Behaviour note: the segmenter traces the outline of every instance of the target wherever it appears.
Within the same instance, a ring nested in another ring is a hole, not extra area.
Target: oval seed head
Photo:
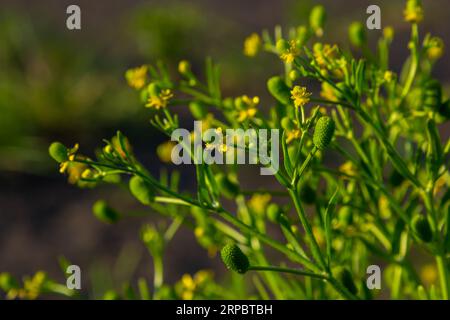
[[[421,240],[425,242],[429,242],[432,240],[433,236],[430,224],[429,223],[427,218],[421,215],[416,215],[412,220],[412,225],[413,229],[417,235]]]
[[[316,34],[317,36],[321,36],[323,32],[323,27],[325,23],[326,19],[326,13],[325,8],[321,5],[317,5],[311,10],[309,18],[310,25],[312,29]]]
[[[361,47],[366,43],[367,39],[365,28],[365,26],[360,22],[353,22],[349,27],[348,33],[350,42],[356,47]]]
[[[335,278],[351,293],[355,295],[358,291],[356,286],[353,280],[353,277],[351,273],[347,268],[340,266],[333,268],[332,272]]]
[[[49,153],[52,158],[59,163],[63,162],[68,160],[68,151],[67,149],[62,143],[58,142],[54,142],[50,145],[49,149]]]
[[[249,267],[249,261],[247,257],[236,244],[229,244],[222,248],[221,252],[221,256],[222,260],[228,269],[229,269],[242,274],[246,273]]]
[[[206,118],[208,112],[206,107],[203,103],[195,101],[194,101],[189,104],[189,108],[192,114],[195,119],[202,119]]]
[[[286,84],[283,79],[282,79],[278,76],[274,76],[268,80],[267,85],[269,91],[273,97],[274,97],[280,102],[284,104],[289,104],[291,95],[289,87]]]
[[[92,211],[93,209],[93,214],[101,221],[107,223],[113,223],[117,222],[120,218],[120,214],[112,208],[109,206],[107,204],[104,200],[98,200],[94,205]]]
[[[145,205],[149,205],[153,200],[155,195],[153,187],[142,179],[142,178],[138,176],[134,176],[130,179],[129,184],[129,188],[132,195],[140,202]]]
[[[330,143],[333,137],[335,129],[335,125],[334,121],[331,117],[327,116],[323,116],[317,121],[313,137],[313,142],[316,147],[321,150],[325,149]]]

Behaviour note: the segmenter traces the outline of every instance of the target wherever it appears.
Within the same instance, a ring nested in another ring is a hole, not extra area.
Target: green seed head
[[[330,143],[333,137],[335,129],[335,125],[334,121],[331,117],[327,116],[323,116],[317,121],[313,137],[313,142],[316,147],[321,150],[325,149]]]
[[[353,22],[349,27],[348,33],[350,42],[356,47],[361,47],[366,43],[367,39],[365,28],[365,26],[360,22]]]
[[[99,200],[94,204],[93,209],[93,214],[101,221],[107,223],[113,223],[117,222],[120,218],[120,214],[112,208],[108,206],[106,202],[103,200]]]
[[[274,97],[280,102],[284,104],[289,104],[290,102],[290,97],[291,95],[289,87],[286,84],[279,76],[274,76],[268,80],[267,85],[269,91],[273,97]]]
[[[358,291],[356,286],[353,280],[353,277],[351,273],[348,269],[344,267],[339,266],[333,268],[332,272],[334,276],[349,292],[353,294],[357,294]]]
[[[234,271],[242,274],[246,273],[249,267],[249,261],[247,257],[236,244],[229,244],[222,248],[221,253],[221,257],[223,261],[227,268]]]
[[[413,217],[412,222],[412,227],[414,231],[421,240],[425,242],[429,242],[431,241],[433,237],[431,227],[429,223],[427,218],[421,215],[417,215]]]
[[[130,179],[129,184],[129,188],[132,195],[140,202],[145,205],[149,205],[153,200],[155,195],[153,187],[142,179],[141,177],[135,176]]]
[[[62,143],[58,142],[54,142],[50,145],[49,149],[49,153],[52,158],[59,163],[63,162],[68,160],[68,151],[67,149]]]

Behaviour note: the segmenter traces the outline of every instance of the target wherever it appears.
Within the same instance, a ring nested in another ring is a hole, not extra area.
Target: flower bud
[[[349,292],[353,294],[357,294],[357,287],[356,287],[351,273],[348,269],[344,267],[339,266],[333,268],[332,272],[334,276]]]
[[[407,0],[406,7],[404,11],[404,17],[407,22],[414,23],[418,23],[422,21],[423,19],[423,12],[421,0]]]
[[[266,215],[267,213],[267,217],[271,222],[275,223],[278,223],[278,221],[282,213],[281,209],[278,204],[274,203],[271,203],[267,208]]]
[[[331,117],[327,116],[323,116],[317,121],[313,137],[313,142],[316,147],[321,150],[325,149],[330,143],[333,137],[335,129],[335,125],[334,121]]]
[[[272,95],[274,97],[280,102],[283,104],[289,104],[290,102],[290,97],[291,95],[289,87],[286,84],[279,76],[274,76],[268,80],[267,85],[269,91]]]
[[[49,153],[52,158],[59,163],[63,162],[68,160],[68,150],[62,143],[58,142],[54,142],[50,145],[49,149]]]
[[[154,199],[155,194],[153,186],[144,181],[141,177],[137,176],[134,176],[130,179],[129,184],[129,188],[132,195],[140,202],[145,205],[149,205]]]
[[[236,244],[228,244],[222,248],[221,252],[221,256],[222,260],[228,269],[232,270],[239,273],[243,274],[247,272],[249,267],[249,261],[247,257]]]
[[[412,227],[414,231],[419,238],[420,239],[425,242],[429,242],[432,240],[433,236],[432,232],[431,227],[427,218],[421,215],[418,215],[414,216],[411,223],[412,223]]]
[[[178,66],[178,70],[180,74],[184,75],[190,72],[191,67],[190,63],[186,60],[183,60],[179,62]]]
[[[120,214],[112,208],[109,206],[107,204],[104,200],[98,200],[94,205],[92,210],[93,210],[94,215],[101,221],[107,223],[113,223],[117,222],[120,218]]]
[[[206,116],[208,112],[206,107],[203,103],[195,101],[194,101],[189,104],[189,108],[191,112],[195,119],[204,119]]]
[[[366,43],[367,39],[367,38],[364,25],[360,22],[353,22],[349,27],[348,33],[350,42],[356,47],[361,47]]]
[[[321,5],[317,5],[311,10],[309,18],[310,25],[312,29],[316,34],[318,36],[322,36],[323,32],[323,27],[325,23],[326,19],[326,13],[325,8]]]
[[[444,51],[444,43],[442,39],[438,37],[433,37],[429,40],[428,47],[428,48],[426,52],[427,57],[432,60],[436,60],[440,58],[443,55]]]
[[[239,193],[239,186],[237,182],[233,179],[232,179],[228,176],[222,173],[218,173],[215,177],[215,179],[221,193],[227,198],[231,199],[236,197]]]

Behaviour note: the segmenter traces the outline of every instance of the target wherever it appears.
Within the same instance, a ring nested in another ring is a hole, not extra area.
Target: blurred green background
[[[91,206],[96,199],[105,198],[121,211],[136,209],[134,201],[120,190],[105,187],[94,190],[80,190],[68,184],[57,172],[57,166],[47,155],[48,144],[55,139],[70,145],[79,142],[83,151],[90,152],[119,128],[129,137],[142,160],[156,173],[160,169],[154,152],[156,147],[164,138],[149,126],[149,111],[142,107],[134,91],[127,87],[123,74],[127,68],[162,59],[174,68],[181,59],[192,60],[194,71],[201,72],[205,56],[210,56],[222,66],[224,95],[229,96],[244,94],[266,96],[265,79],[282,69],[277,60],[265,53],[252,60],[242,55],[242,44],[245,37],[264,28],[272,30],[275,25],[294,26],[306,23],[309,8],[318,3],[324,4],[329,14],[324,41],[347,44],[347,28],[352,20],[366,20],[366,8],[374,1],[356,0],[347,1],[277,0],[227,0],[153,1],[119,0],[114,1],[0,0],[0,270],[21,276],[44,268],[56,279],[64,279],[57,266],[57,257],[62,254],[88,274],[95,275],[99,279],[92,296],[101,297],[103,288],[137,276],[151,277],[150,260],[139,240],[138,233],[142,220],[128,220],[111,227],[101,224],[91,215]],[[224,270],[218,259],[209,259],[189,232],[182,231],[168,249],[166,272],[170,283],[180,278],[183,273],[209,268],[220,274]],[[391,59],[392,67],[396,72],[407,55],[408,25],[401,19],[404,1],[400,0],[376,1],[381,8],[382,26],[393,26],[396,32]],[[421,28],[443,38],[445,43],[450,44],[447,0],[424,1],[425,19]],[[72,31],[66,29],[66,7],[71,4],[79,4],[82,12],[82,30]],[[448,51],[441,60],[435,74],[438,79],[448,82],[450,66]],[[375,43],[381,31],[368,31],[371,42]],[[193,178],[186,173],[184,184],[188,189]],[[91,285],[87,276],[84,283]]]

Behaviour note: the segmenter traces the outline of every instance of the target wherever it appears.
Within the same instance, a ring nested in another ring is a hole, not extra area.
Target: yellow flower
[[[394,73],[391,71],[387,70],[386,72],[385,70],[383,77],[386,82],[389,83],[393,80],[394,76]]]
[[[321,89],[320,96],[327,100],[334,101],[336,100],[335,91],[333,87],[328,83],[327,82],[323,82],[321,86]]]
[[[436,60],[440,58],[443,55],[444,51],[444,43],[442,39],[437,37],[434,37],[430,39],[429,46],[426,52],[428,58],[432,60]]]
[[[325,44],[323,45],[319,43],[317,43],[313,48],[315,60],[320,67],[330,67],[339,57],[339,48],[335,45]]]
[[[143,66],[127,70],[125,76],[129,86],[136,89],[140,89],[145,86],[148,68],[148,67],[144,65]]]
[[[187,60],[183,60],[179,62],[178,66],[178,70],[180,74],[186,74],[190,72],[191,65],[190,64]]]
[[[194,276],[194,280],[197,285],[201,285],[202,284],[213,277],[213,273],[211,271],[207,270],[199,270]]]
[[[265,210],[271,199],[271,195],[266,193],[264,194],[256,194],[252,196],[248,203],[249,208],[251,208],[255,213],[260,214],[264,214]]]
[[[425,264],[421,269],[420,273],[420,277],[423,283],[427,285],[435,284],[438,277],[438,274],[436,268],[434,264]]]
[[[404,11],[404,17],[405,21],[412,23],[418,23],[422,21],[423,19],[423,10],[420,1],[416,0],[408,0],[407,3],[406,8]]]
[[[244,44],[244,54],[247,56],[251,57],[255,56],[258,52],[261,46],[261,40],[258,34],[254,33],[253,32],[250,36],[245,39]]]
[[[195,290],[196,286],[196,284],[194,280],[190,274],[184,274],[182,277],[181,281],[183,286],[186,290],[193,291]]]
[[[154,95],[149,97],[146,105],[145,106],[149,108],[153,108],[157,110],[164,108],[167,106],[168,102],[173,96],[173,95],[170,89],[166,89],[161,91],[158,95]]]
[[[79,148],[79,144],[78,143],[74,145],[74,147],[68,150],[68,161],[65,161],[60,164],[60,173],[65,173],[67,170],[69,166],[70,162],[75,160],[76,152],[77,152]]]
[[[286,63],[291,63],[294,61],[295,57],[299,55],[300,51],[297,46],[297,44],[295,40],[291,40],[289,43],[289,48],[282,53],[281,52],[280,58]]]
[[[292,130],[288,131],[287,132],[286,139],[286,143],[288,144],[292,141],[301,138],[302,134],[301,130],[297,129]]]
[[[339,167],[339,171],[350,176],[354,176],[356,173],[355,167],[354,166],[352,162],[348,161],[347,161]]]
[[[173,141],[166,141],[158,146],[156,152],[160,160],[165,163],[170,163],[172,159],[171,157],[172,155],[172,151],[174,147],[177,144]]]
[[[310,101],[309,97],[312,94],[306,91],[306,87],[295,86],[291,92],[292,95],[291,98],[294,102],[294,105],[297,107],[302,107]]]
[[[255,108],[251,108],[246,110],[241,110],[239,113],[239,115],[237,120],[240,122],[242,122],[248,119],[249,119],[253,118],[256,114],[257,113],[257,109]]]

